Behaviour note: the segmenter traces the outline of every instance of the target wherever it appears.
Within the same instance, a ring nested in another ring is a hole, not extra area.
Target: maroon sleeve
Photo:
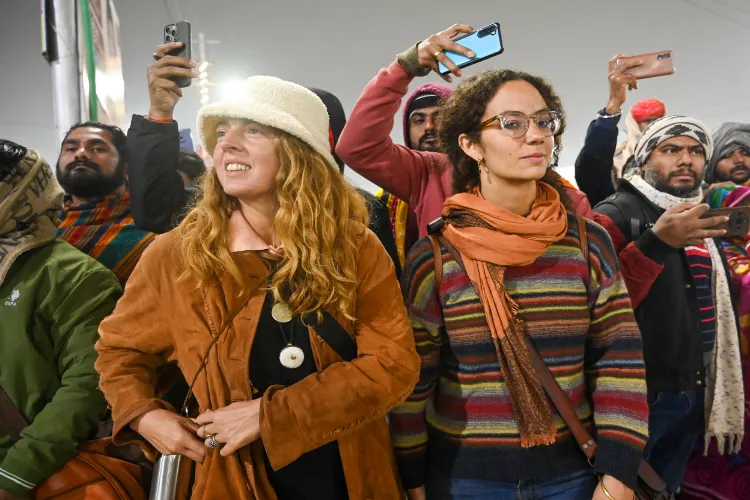
[[[391,139],[390,134],[394,126],[394,118],[413,78],[396,60],[388,68],[384,68],[367,84],[357,102],[343,130],[336,147],[336,152],[347,166],[370,181],[415,207],[419,205],[422,186],[426,181],[430,170],[438,168],[444,159],[444,155],[437,153],[416,151],[395,143]]]
[[[622,232],[611,218],[599,212],[594,212],[594,220],[605,228],[610,235],[619,259],[622,274],[631,298],[632,306],[635,310],[648,294],[652,285],[663,268],[663,264],[656,262],[648,257],[638,248],[634,242],[629,242]]]

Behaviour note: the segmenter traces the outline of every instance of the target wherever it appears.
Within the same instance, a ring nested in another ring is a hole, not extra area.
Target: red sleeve
[[[368,83],[357,102],[338,141],[336,152],[346,165],[367,179],[414,206],[418,206],[423,183],[427,181],[428,171],[433,168],[439,168],[444,158],[443,154],[416,151],[393,142],[390,135],[394,125],[394,118],[413,78],[396,60],[390,67],[381,69],[376,77]]]
[[[664,266],[652,260],[642,253],[633,242],[629,242],[615,223],[608,216],[594,211],[594,220],[606,229],[612,240],[617,253],[623,277],[630,295],[633,309],[636,309],[648,294],[652,285],[662,270]]]

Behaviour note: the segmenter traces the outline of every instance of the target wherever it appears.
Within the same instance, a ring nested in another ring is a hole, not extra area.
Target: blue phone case
[[[473,51],[476,56],[472,59],[468,58],[463,55],[450,51],[445,51],[446,56],[450,58],[453,63],[460,68],[466,67],[502,53],[504,49],[502,41],[499,23],[494,23],[474,32],[455,39],[455,42]],[[438,67],[440,75],[448,74],[451,71],[443,64],[439,62]]]

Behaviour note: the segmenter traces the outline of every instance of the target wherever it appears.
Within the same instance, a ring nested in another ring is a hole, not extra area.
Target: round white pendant
[[[274,319],[275,320],[280,323],[288,323],[293,319],[293,315],[291,310],[288,305],[280,302],[277,302],[272,308],[271,314]]]
[[[298,347],[290,345],[280,351],[279,359],[282,365],[287,368],[292,369],[297,368],[301,366],[304,360],[304,352]]]

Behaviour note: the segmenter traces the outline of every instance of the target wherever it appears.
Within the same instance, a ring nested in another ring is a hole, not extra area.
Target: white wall
[[[220,80],[267,73],[334,92],[349,112],[363,87],[381,66],[388,65],[399,52],[428,35],[459,21],[479,27],[498,20],[502,26],[506,51],[502,56],[473,67],[475,71],[501,66],[521,69],[548,77],[563,98],[569,122],[561,164],[572,166],[591,118],[607,102],[607,60],[616,53],[635,54],[673,48],[678,73],[669,77],[644,81],[630,100],[654,96],[664,99],[671,113],[688,114],[705,121],[712,129],[725,120],[750,121],[749,67],[750,4],[742,0],[541,0],[532,2],[493,0],[454,1],[434,0],[428,3],[409,0],[274,0],[115,0],[122,26],[127,113],[146,113],[149,104],[144,73],[165,24],[173,21],[162,2],[171,8],[174,16],[191,20],[194,32],[203,30],[209,39],[222,40],[215,56],[214,76]],[[54,162],[58,149],[54,135],[49,67],[40,55],[38,0],[0,0],[0,135],[38,148]],[[189,89],[175,114],[182,126],[192,126],[199,105],[197,89]],[[400,141],[401,131],[397,125],[392,137]]]

